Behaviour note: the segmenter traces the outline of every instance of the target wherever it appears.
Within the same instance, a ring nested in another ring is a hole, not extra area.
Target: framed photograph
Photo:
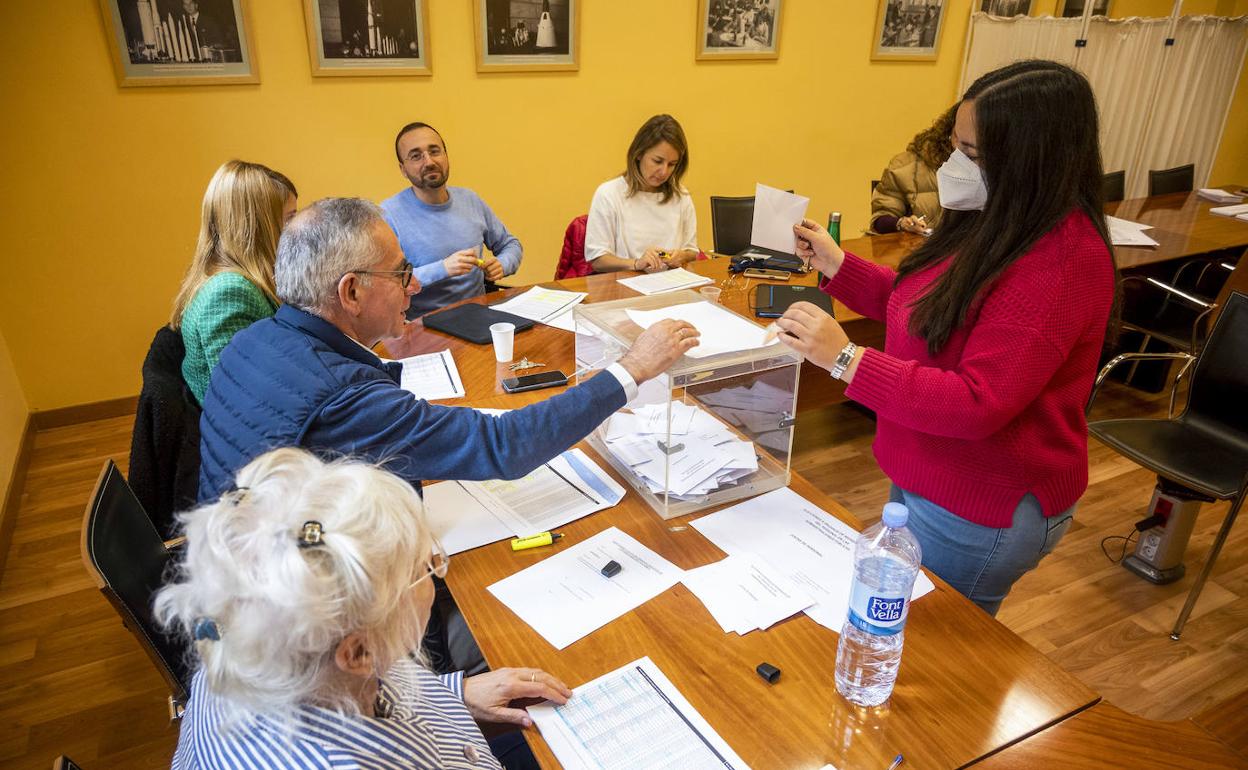
[[[120,86],[161,86],[259,82],[254,46],[250,34],[247,12],[247,0],[99,0]]]
[[[1058,0],[1058,17],[1082,17],[1086,4],[1086,0]],[[1109,14],[1110,0],[1093,0],[1093,15],[1108,16]]]
[[[1021,15],[1028,16],[1031,12],[1032,0],[981,0],[979,11],[992,15],[1006,17]]]
[[[478,72],[513,71],[552,71],[575,70],[579,68],[579,0],[473,0]]]
[[[699,0],[698,6],[696,56],[697,60],[734,59],[777,59],[781,0]]]
[[[312,71],[314,76],[412,75],[431,75],[428,45],[428,0],[304,0],[305,14]]]
[[[936,61],[947,0],[879,0],[875,30],[875,38],[871,60],[881,60]]]

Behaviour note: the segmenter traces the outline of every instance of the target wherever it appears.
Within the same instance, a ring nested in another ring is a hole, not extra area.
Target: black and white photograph
[[[1021,15],[1030,15],[1033,0],[982,0],[979,10],[994,16],[1009,17]]]
[[[475,15],[479,71],[502,70],[545,70],[576,69],[578,40],[577,0],[475,0]]]
[[[1057,16],[1062,17],[1082,17],[1084,13],[1086,5],[1086,0],[1059,0],[1059,7]],[[1110,4],[1110,0],[1093,0],[1093,15],[1108,16]]]
[[[304,0],[313,75],[429,75],[427,0]]]
[[[244,0],[101,0],[105,21],[115,48],[114,57],[121,85],[175,85],[196,83],[257,82],[245,23]]]
[[[946,2],[942,0],[879,0],[875,38],[872,56],[873,60],[936,60]]]
[[[778,27],[781,0],[699,0],[697,25],[698,35],[697,59],[778,58]]]

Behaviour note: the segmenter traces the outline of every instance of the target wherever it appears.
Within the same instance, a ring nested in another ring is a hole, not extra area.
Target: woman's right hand
[[[643,255],[634,261],[633,269],[635,270],[649,273],[664,270],[668,267],[660,253],[660,248],[653,246],[647,248]]]
[[[838,272],[844,260],[844,252],[827,231],[816,222],[806,219],[793,228],[796,239],[796,254],[830,278]]]

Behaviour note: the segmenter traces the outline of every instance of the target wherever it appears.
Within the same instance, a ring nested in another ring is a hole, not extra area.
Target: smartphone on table
[[[789,281],[791,273],[785,271],[761,268],[748,268],[743,273],[744,277],[769,280]]]
[[[534,374],[524,375],[517,377],[505,378],[501,381],[503,389],[509,393],[515,393],[566,385],[568,381],[567,376],[560,371],[551,371]]]

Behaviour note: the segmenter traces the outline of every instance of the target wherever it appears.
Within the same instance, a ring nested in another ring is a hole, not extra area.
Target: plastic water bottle
[[[848,617],[841,632],[836,661],[835,679],[838,692],[852,703],[863,706],[876,706],[886,701],[891,695],[899,668],[904,640],[904,630],[912,589],[921,565],[921,546],[907,527],[908,509],[898,502],[884,505],[882,521],[862,532],[855,547],[853,579]]]

